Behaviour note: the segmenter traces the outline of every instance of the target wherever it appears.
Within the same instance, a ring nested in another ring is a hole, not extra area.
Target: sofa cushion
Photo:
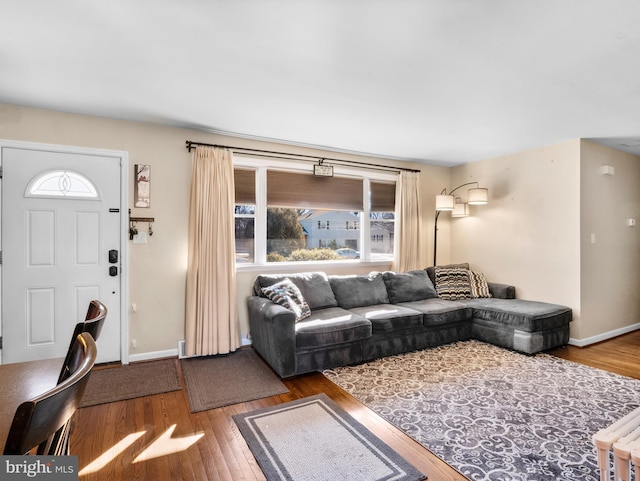
[[[541,302],[518,299],[493,299],[474,299],[463,302],[467,306],[472,307],[474,318],[492,322],[502,326],[528,332],[544,331],[567,325],[572,319],[572,309],[565,306]]]
[[[304,349],[334,345],[364,339],[371,336],[372,330],[371,322],[362,316],[338,307],[334,307],[315,311],[311,316],[297,323],[295,327],[296,335],[296,349]]]
[[[290,310],[295,314],[297,322],[311,315],[310,309],[306,301],[297,286],[288,279],[288,278],[273,285],[262,288],[262,292],[272,301]]]
[[[487,298],[492,297],[489,288],[488,283],[483,273],[474,271],[469,271],[469,278],[471,290],[471,298]]]
[[[390,271],[383,272],[383,276],[389,298],[390,303],[395,304],[439,297],[438,296],[433,284],[424,270],[416,270],[403,273],[398,273]]]
[[[298,287],[307,303],[312,311],[329,307],[337,307],[337,303],[326,274],[322,272],[311,272],[311,273],[260,275],[256,277],[254,284],[254,291],[256,295],[266,297],[261,289],[269,286],[288,278]]]
[[[458,302],[445,300],[437,298],[404,303],[401,306],[421,312],[423,315],[423,325],[427,327],[437,326],[465,321],[471,321],[473,314],[473,309],[465,304]]]
[[[450,300],[466,299],[471,298],[471,286],[469,278],[469,270],[464,268],[454,267],[435,267],[435,287],[438,295],[441,299]]]
[[[422,313],[406,307],[390,304],[379,304],[371,306],[352,308],[351,311],[368,319],[372,323],[372,333],[383,332],[390,332],[414,327],[418,327],[422,325]]]
[[[380,304],[385,304],[389,303],[389,299],[383,277],[381,272],[373,272],[367,275],[329,276],[329,282],[339,306],[345,309]]]
[[[512,299],[516,299],[516,290],[515,286],[506,284],[492,282],[488,282],[489,291],[492,298]]]

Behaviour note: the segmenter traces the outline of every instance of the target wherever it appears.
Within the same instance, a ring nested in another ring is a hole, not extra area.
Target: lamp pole
[[[434,227],[434,253],[433,262],[434,268],[437,264],[436,265],[437,252],[437,235],[438,229],[437,225],[439,216],[441,211],[436,211]]]

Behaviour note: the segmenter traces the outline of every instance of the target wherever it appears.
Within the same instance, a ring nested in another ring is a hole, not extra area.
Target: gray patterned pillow
[[[469,278],[469,270],[465,268],[455,268],[435,267],[435,277],[436,281],[435,286],[438,295],[441,299],[450,300],[458,300],[471,298],[471,286]]]
[[[489,290],[488,284],[484,275],[482,272],[469,271],[469,277],[471,289],[471,297],[476,298],[488,298],[492,297]]]
[[[309,306],[296,285],[287,278],[282,281],[261,289],[265,296],[273,302],[282,306],[292,311],[295,315],[296,322],[310,316],[311,312]]]

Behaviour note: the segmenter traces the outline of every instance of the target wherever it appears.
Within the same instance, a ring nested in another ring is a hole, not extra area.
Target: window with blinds
[[[395,200],[395,182],[386,182],[346,176],[317,177],[309,173],[264,168],[264,175],[257,175],[257,169],[238,167],[234,170],[235,180],[236,263],[255,263],[257,258],[269,262],[328,261],[389,259],[393,254],[393,239]],[[264,239],[256,239],[256,226],[263,221],[266,226]],[[257,198],[256,191],[261,192],[264,200]],[[257,185],[262,178],[265,185]]]
[[[370,253],[372,258],[384,258],[393,255],[394,250],[395,216],[395,206],[396,186],[395,182],[385,182],[371,181],[370,186],[370,204],[371,204],[369,217],[370,235]]]
[[[235,168],[234,173],[235,195],[235,240],[236,264],[251,263],[255,263],[255,225],[256,221],[255,217],[256,213],[256,171],[252,170]]]

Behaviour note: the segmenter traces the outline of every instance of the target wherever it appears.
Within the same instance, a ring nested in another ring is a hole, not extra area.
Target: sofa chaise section
[[[474,299],[462,302],[471,307],[473,311],[472,330],[472,338],[528,354],[532,354],[559,346],[567,344],[569,340],[569,324],[572,319],[572,311],[569,307],[548,303],[516,299]]]

